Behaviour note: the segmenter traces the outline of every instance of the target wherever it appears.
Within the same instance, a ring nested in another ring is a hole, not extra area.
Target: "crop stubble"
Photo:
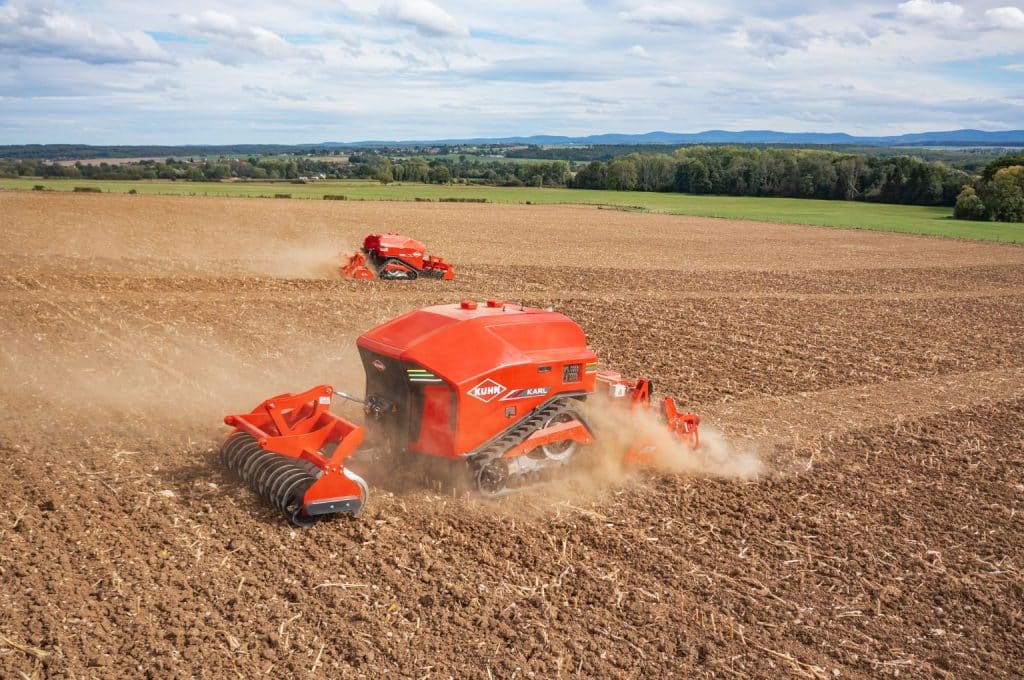
[[[0,494],[0,676],[271,676],[590,677],[660,675],[851,677],[1015,676],[1023,664],[1022,501],[1024,494],[1024,249],[925,238],[562,207],[311,202],[4,193],[0,291],[0,448],[6,464]],[[489,504],[437,485],[409,488],[377,475],[367,515],[296,531],[220,470],[215,455],[223,412],[249,407],[269,394],[326,382],[358,393],[361,386],[352,340],[359,331],[412,307],[467,297],[493,297],[558,308],[578,319],[608,367],[653,378],[660,392],[678,394],[743,451],[757,451],[768,471],[756,481],[645,473],[616,484],[556,489]],[[328,258],[370,229],[410,231],[457,266],[459,281],[387,285],[322,279]]]

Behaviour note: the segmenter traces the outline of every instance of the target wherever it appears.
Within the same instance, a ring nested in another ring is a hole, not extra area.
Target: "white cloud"
[[[952,23],[964,16],[964,7],[948,1],[937,2],[933,0],[908,0],[899,4],[898,9],[901,15],[915,20],[938,23]]]
[[[287,41],[277,34],[260,26],[245,25],[232,15],[212,10],[205,10],[197,16],[183,15],[179,18],[184,27],[193,34],[212,40],[229,43],[233,48],[266,56],[278,56],[287,53],[291,48]]]
[[[182,16],[183,22],[203,34],[216,36],[245,37],[246,31],[235,17],[224,13],[212,10],[208,10],[201,13],[198,17],[187,15]]]
[[[813,4],[789,0],[589,0],[571,3],[519,0],[514,4],[458,0],[296,0],[284,4],[270,0],[146,3],[123,0],[0,0],[0,144],[70,140],[98,143],[291,142],[393,138],[422,139],[541,133],[587,134],[617,131],[728,129],[837,129],[854,133],[881,134],[946,128],[1019,129],[1024,110],[1017,74],[1024,72],[1024,48],[1013,18],[1006,3],[1024,7],[1021,0],[819,0]],[[416,101],[416,107],[395,106],[398,100]]]
[[[719,13],[696,3],[688,3],[684,5],[676,3],[655,3],[642,5],[629,10],[620,12],[617,17],[626,22],[646,25],[652,28],[661,29],[671,27],[694,27],[704,25],[721,17]]]
[[[759,22],[749,27],[739,29],[732,34],[730,38],[732,44],[767,59],[780,56],[790,51],[805,49],[810,41],[818,36],[794,22],[781,23],[777,22]]]
[[[429,0],[389,0],[380,6],[379,13],[382,18],[388,21],[413,27],[422,35],[430,37],[467,37],[470,31],[444,10]]]
[[[171,58],[150,36],[140,31],[119,31],[104,25],[85,21],[61,12],[42,7],[3,5],[0,9],[0,49],[22,54],[64,58],[96,64],[142,62],[168,62]]]
[[[1016,30],[1024,29],[1024,11],[1016,7],[1009,6],[1005,7],[994,8],[986,10],[985,17],[989,26],[999,29]]]

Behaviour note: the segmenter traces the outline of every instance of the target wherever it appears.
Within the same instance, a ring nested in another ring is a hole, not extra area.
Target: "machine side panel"
[[[595,373],[587,371],[587,366],[595,361],[593,353],[588,350],[574,358],[553,362],[529,363],[505,366],[458,386],[458,427],[455,440],[455,450],[458,455],[470,453],[477,447],[528,414],[535,408],[561,393],[592,393],[595,388]]]

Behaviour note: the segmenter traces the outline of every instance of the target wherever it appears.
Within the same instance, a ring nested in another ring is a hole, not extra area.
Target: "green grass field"
[[[71,191],[76,187],[96,187],[107,193],[126,193],[133,189],[140,194],[185,195],[235,197],[273,197],[277,194],[290,194],[293,199],[323,199],[324,195],[344,195],[350,200],[376,200],[411,201],[416,199],[475,198],[495,203],[525,204],[594,204],[675,214],[908,233],[1024,244],[1024,224],[976,222],[952,220],[950,208],[798,199],[685,195],[681,194],[559,189],[477,187],[461,185],[394,184],[384,185],[374,181],[328,181],[304,184],[281,182],[245,182],[203,183],[160,181],[99,181],[20,178],[0,180],[0,190],[31,190],[37,184],[54,191]]]

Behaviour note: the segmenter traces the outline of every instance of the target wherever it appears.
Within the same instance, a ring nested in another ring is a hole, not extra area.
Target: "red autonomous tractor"
[[[364,480],[344,466],[366,437],[371,449],[390,455],[413,454],[466,461],[479,494],[492,498],[548,481],[600,435],[580,407],[591,396],[607,398],[635,417],[652,411],[650,380],[625,381],[615,372],[598,370],[596,355],[588,348],[582,328],[563,314],[490,300],[483,304],[471,301],[416,309],[363,333],[357,341],[366,376],[365,401],[320,385],[300,394],[283,394],[267,400],[248,413],[226,416],[225,423],[235,428],[221,447],[224,463],[266,500],[279,508],[297,525],[306,525],[332,513],[358,514],[369,496]],[[672,398],[662,399],[657,415],[668,434],[692,449],[698,446],[698,416],[680,412]],[[366,423],[362,427],[330,412],[333,395],[363,403]],[[625,455],[626,464],[650,462],[656,452],[654,438],[641,435]]]
[[[449,280],[453,280],[455,276],[453,268],[441,258],[425,255],[425,246],[422,242],[396,233],[389,232],[382,234],[371,234],[365,237],[360,252],[342,253],[340,271],[342,277],[356,279],[411,280],[421,277]]]

